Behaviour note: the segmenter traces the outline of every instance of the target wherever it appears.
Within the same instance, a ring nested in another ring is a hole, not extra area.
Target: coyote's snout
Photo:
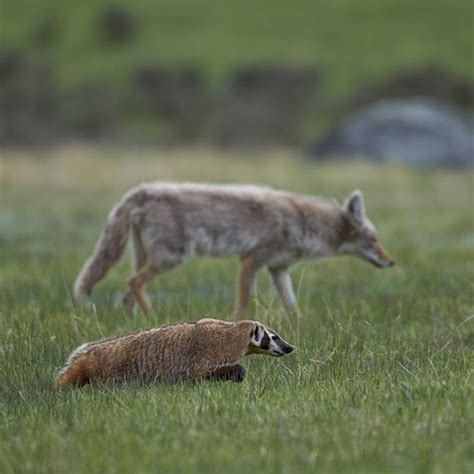
[[[235,312],[236,317],[242,316],[249,304],[257,274],[263,266],[269,271],[277,291],[287,312],[292,315],[298,309],[288,269],[299,260],[349,254],[358,256],[381,268],[393,265],[393,261],[377,240],[374,226],[366,216],[363,197],[361,191],[354,191],[342,205],[312,196],[296,194],[264,187],[160,183],[151,183],[138,186],[127,193],[111,212],[94,254],[85,264],[76,281],[74,290],[77,297],[89,294],[95,284],[120,257],[130,237],[134,258],[136,274],[128,281],[129,288],[123,299],[125,309],[130,312],[136,302],[144,312],[151,307],[145,291],[146,285],[156,276],[172,269],[194,255],[227,256],[240,255],[241,266]]]

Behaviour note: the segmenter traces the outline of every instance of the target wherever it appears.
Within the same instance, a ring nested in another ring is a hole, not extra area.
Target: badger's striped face
[[[267,355],[276,357],[280,357],[293,351],[293,347],[276,333],[268,328],[260,324],[256,324],[251,334],[251,338],[248,351],[248,354],[254,353]]]

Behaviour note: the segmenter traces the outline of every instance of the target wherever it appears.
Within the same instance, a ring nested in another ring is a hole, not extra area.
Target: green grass
[[[329,472],[468,473],[474,470],[473,437],[474,415],[472,381],[474,337],[473,327],[474,237],[472,210],[474,173],[429,172],[361,164],[309,164],[286,154],[218,157],[204,152],[137,153],[133,160],[120,150],[68,149],[49,152],[3,154],[0,164],[1,213],[0,264],[0,471],[6,473],[236,472]],[[280,360],[256,356],[244,359],[249,377],[240,385],[226,383],[145,387],[135,386],[55,392],[51,384],[70,351],[84,341],[181,320],[193,320],[206,314],[227,318],[231,310],[236,260],[198,259],[156,280],[151,288],[156,311],[130,319],[115,305],[129,272],[129,263],[121,262],[94,291],[92,308],[75,306],[69,292],[79,268],[92,249],[110,207],[130,185],[153,178],[266,183],[295,190],[342,198],[356,186],[364,190],[369,215],[378,227],[380,239],[398,263],[392,270],[379,271],[352,257],[301,265],[293,272],[303,316],[298,329],[292,329],[274,297],[266,274],[261,276],[252,316],[268,324],[297,346],[296,352]]]
[[[3,0],[0,5],[0,37],[4,46],[18,48],[34,58],[47,58],[56,66],[59,82],[65,87],[91,80],[101,80],[121,88],[129,87],[134,68],[141,63],[150,61],[165,64],[193,63],[201,67],[208,76],[221,81],[236,67],[244,63],[279,62],[302,63],[320,66],[326,80],[324,95],[337,96],[351,93],[357,85],[406,67],[435,63],[470,77],[474,77],[471,33],[474,8],[471,0],[383,0],[374,1],[339,0],[305,1],[284,0],[232,1],[227,2],[176,0],[138,0],[132,3],[123,1],[111,3],[125,5],[137,19],[137,36],[132,41],[116,46],[101,41],[97,20],[104,6],[111,4],[108,0],[82,0],[78,1],[50,0]],[[33,38],[40,22],[49,17],[57,18],[58,40],[48,49],[41,48]]]

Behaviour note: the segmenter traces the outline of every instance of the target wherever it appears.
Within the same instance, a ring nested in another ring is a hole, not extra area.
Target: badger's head
[[[261,354],[276,357],[281,357],[286,354],[291,353],[294,349],[291,345],[282,338],[277,333],[270,329],[259,323],[255,323],[250,335],[250,339],[247,354]]]

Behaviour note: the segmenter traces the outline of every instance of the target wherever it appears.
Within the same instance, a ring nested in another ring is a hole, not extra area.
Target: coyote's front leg
[[[261,265],[253,255],[250,255],[245,257],[241,257],[241,264],[238,289],[237,290],[234,312],[234,319],[242,319],[249,305],[252,295],[257,275],[261,267]]]
[[[293,288],[292,282],[287,268],[270,268],[269,271],[272,277],[273,282],[276,289],[281,299],[283,305],[288,315],[293,319],[297,316],[298,312],[298,308],[295,294]]]

